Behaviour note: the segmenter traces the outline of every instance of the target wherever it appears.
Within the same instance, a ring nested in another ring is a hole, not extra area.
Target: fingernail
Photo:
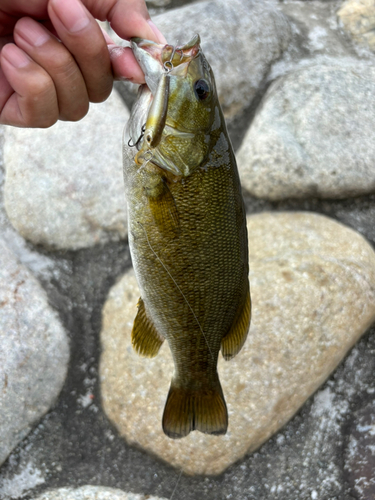
[[[52,4],[56,13],[60,20],[67,30],[73,33],[80,31],[86,27],[89,24],[90,20],[84,7],[79,0],[51,0],[51,4]]]
[[[12,44],[7,44],[3,49],[2,54],[5,59],[12,65],[17,68],[22,68],[28,65],[32,60],[20,49],[16,45]]]
[[[159,42],[159,43],[166,44],[167,42],[164,36],[152,21],[150,18],[147,22],[153,31],[157,38]]]
[[[47,42],[50,38],[50,37],[43,27],[34,21],[30,20],[27,24],[25,22],[22,28],[18,33],[23,38],[30,44],[36,47],[40,46]]]

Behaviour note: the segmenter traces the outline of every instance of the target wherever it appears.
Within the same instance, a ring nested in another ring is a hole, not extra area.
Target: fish
[[[131,39],[132,50],[145,75],[146,84],[140,86],[137,99],[133,107],[124,138],[124,176],[128,212],[129,244],[133,265],[141,293],[132,330],[132,345],[137,353],[146,357],[155,357],[166,338],[174,361],[174,371],[162,418],[162,427],[165,434],[174,439],[185,437],[194,430],[213,435],[225,435],[228,425],[228,412],[217,370],[217,363],[220,349],[225,361],[233,358],[241,349],[246,339],[250,323],[251,312],[246,215],[235,158],[218,98],[213,72],[202,51],[199,34],[183,45],[160,44],[139,38]],[[135,153],[129,162],[129,145]]]

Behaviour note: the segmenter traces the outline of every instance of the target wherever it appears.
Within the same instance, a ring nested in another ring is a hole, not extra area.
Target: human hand
[[[119,36],[126,39],[136,36],[164,43],[165,39],[150,20],[144,0],[32,0],[0,0],[0,92],[0,123],[22,127],[49,127],[59,120],[76,121],[84,117],[88,110],[90,102],[103,102],[111,92],[114,79],[128,79],[137,83],[144,83],[144,76],[130,49],[117,46],[101,29],[95,19],[108,20]]]

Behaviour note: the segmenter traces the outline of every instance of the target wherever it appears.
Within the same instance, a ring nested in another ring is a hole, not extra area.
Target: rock
[[[273,77],[275,65],[277,67],[281,62],[285,65],[298,65],[301,60],[322,55],[332,57],[343,57],[356,54],[352,47],[352,43],[346,39],[338,25],[337,16],[337,3],[330,0],[323,1],[289,0],[286,2],[280,2],[279,8],[287,17],[290,22],[292,28],[293,36],[288,48],[284,53],[280,61],[276,62],[271,71]]]
[[[5,209],[13,225],[23,237],[35,244],[40,244],[53,249],[77,249],[124,238],[127,234],[125,200],[122,171],[121,146],[123,129],[129,115],[121,99],[115,92],[105,103],[92,105],[87,117],[77,123],[59,122],[48,130],[6,128],[4,159],[6,171],[4,194]]]
[[[45,483],[45,478],[42,471],[34,466],[32,462],[29,461],[18,473],[13,474],[13,477],[6,477],[1,481],[0,479],[0,498],[5,500],[23,498],[34,488]],[[12,455],[9,458],[9,463],[12,463]]]
[[[199,33],[201,38],[203,51],[214,71],[219,96],[226,118],[232,118],[251,103],[258,89],[265,77],[273,61],[277,60],[288,45],[291,35],[289,24],[285,17],[276,9],[273,1],[261,2],[254,0],[212,0],[191,4],[156,16],[152,19],[165,36],[169,43],[176,44],[186,43],[195,33]]]
[[[150,7],[164,7],[168,5],[173,1],[171,0],[146,0],[147,5]]]
[[[118,489],[101,486],[94,486],[89,485],[76,488],[62,488],[46,491],[34,500],[147,500],[163,500],[162,498],[148,495],[147,496],[131,493],[127,493]]]
[[[375,498],[375,399],[373,401],[364,406],[356,412],[352,423],[350,427],[350,434],[347,448],[345,454],[345,467],[347,471],[349,483],[353,492],[353,497],[365,500]]]
[[[69,357],[68,339],[56,313],[49,307],[46,295],[40,285],[27,269],[19,263],[4,243],[0,239],[0,464],[2,464],[12,450],[29,432],[33,426],[51,407],[59,394],[65,379]]]
[[[311,213],[264,213],[248,217],[248,227],[250,247],[250,277],[253,305],[253,319],[247,342],[239,355],[229,362],[219,359],[218,369],[229,411],[229,425],[227,434],[221,437],[211,436],[196,432],[181,440],[171,440],[164,435],[161,428],[161,418],[173,371],[173,364],[168,346],[164,343],[158,356],[152,359],[141,358],[132,350],[130,338],[139,292],[133,271],[129,271],[111,290],[103,310],[103,319],[101,336],[102,352],[100,375],[103,407],[109,418],[128,442],[142,447],[189,474],[218,474],[246,454],[256,449],[290,419],[313,392],[321,385],[375,318],[375,255],[369,244],[356,232],[326,217]]]
[[[375,68],[362,63],[343,62],[334,66],[316,65],[303,68],[279,79],[268,90],[253,122],[245,137],[237,157],[243,187],[254,196],[274,200],[305,197],[342,198],[373,192],[375,187]]]
[[[373,51],[375,51],[375,0],[346,0],[336,14],[341,22],[344,28],[356,42],[369,47]]]

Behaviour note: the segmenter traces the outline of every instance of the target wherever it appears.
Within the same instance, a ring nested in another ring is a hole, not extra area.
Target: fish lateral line
[[[169,271],[160,258],[151,245],[145,228],[141,222],[137,221],[137,222],[142,228],[145,233],[148,245],[155,256],[159,261],[181,294],[183,298],[188,306],[203,336],[211,356],[214,362],[214,357],[208,342],[205,334],[193,309],[190,304],[185,295],[178,284]]]

